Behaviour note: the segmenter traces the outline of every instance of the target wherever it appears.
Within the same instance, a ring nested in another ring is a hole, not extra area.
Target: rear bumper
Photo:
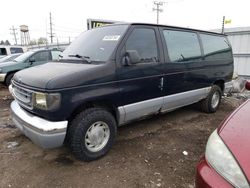
[[[5,73],[0,73],[0,82],[4,82],[5,80],[5,78],[7,74]]]
[[[66,121],[53,122],[33,115],[24,110],[20,107],[16,101],[11,102],[11,109],[12,119],[16,126],[23,134],[29,138],[36,144],[42,147],[43,148],[53,148],[57,147],[62,146],[65,138],[67,126],[68,122]]]
[[[205,159],[205,157],[203,157],[197,166],[196,171],[196,175],[195,182],[196,188],[209,188],[213,187],[224,188],[233,188],[233,186],[229,183],[221,176],[211,167],[210,166]]]

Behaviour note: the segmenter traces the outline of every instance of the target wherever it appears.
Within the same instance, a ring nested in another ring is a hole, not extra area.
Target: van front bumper
[[[5,76],[6,78],[7,73],[0,73],[0,82],[4,82],[5,80]]]
[[[55,148],[63,145],[66,134],[66,132],[68,121],[66,121],[52,122],[29,113],[20,107],[18,103],[14,100],[11,104],[11,111],[12,119],[17,128],[26,136],[36,144],[42,147],[43,148]]]

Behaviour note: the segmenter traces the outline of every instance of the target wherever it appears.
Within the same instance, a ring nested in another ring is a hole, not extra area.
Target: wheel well
[[[4,83],[6,80],[7,76],[11,74],[14,74],[18,71],[11,71],[9,72],[8,72],[5,78]]]
[[[114,117],[117,123],[118,123],[118,114],[116,108],[111,102],[105,101],[96,101],[94,102],[87,102],[80,105],[74,110],[69,119],[69,121],[72,121],[76,115],[83,111],[84,110],[88,108],[97,107],[103,108],[110,112]]]
[[[218,80],[214,82],[214,85],[216,85],[220,87],[222,92],[224,92],[225,85],[223,84],[225,83],[224,80]]]

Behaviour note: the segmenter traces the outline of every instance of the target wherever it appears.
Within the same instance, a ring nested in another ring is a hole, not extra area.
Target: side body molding
[[[118,107],[119,119],[119,126],[127,123],[131,121],[148,115],[153,114],[160,112],[166,112],[171,111],[178,108],[195,103],[207,97],[207,96],[211,89],[211,87],[207,87],[201,89],[193,90],[176,94],[160,97],[135,103],[122,106]]]

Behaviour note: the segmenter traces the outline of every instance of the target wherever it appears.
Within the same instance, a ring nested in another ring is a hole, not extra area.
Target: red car
[[[249,181],[250,183],[250,99],[244,103],[238,108],[222,123],[220,127],[213,132],[209,138],[206,148],[205,156],[202,158],[197,166],[196,179],[196,188],[208,188],[206,187],[223,188],[233,187],[242,188],[249,188],[250,186]]]

